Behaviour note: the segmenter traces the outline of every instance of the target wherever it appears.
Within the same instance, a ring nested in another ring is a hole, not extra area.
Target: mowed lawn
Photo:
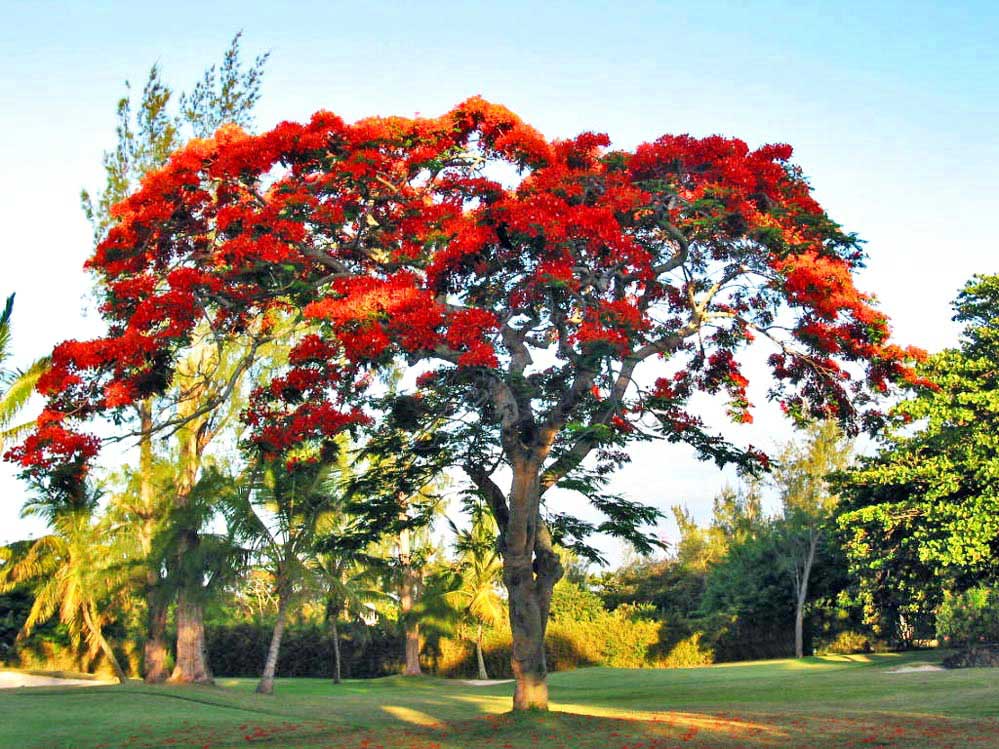
[[[130,685],[71,688],[41,688],[0,690],[0,745],[3,749],[126,747],[243,747],[357,749],[452,749],[462,747],[517,749],[541,747],[640,749],[767,747],[922,747],[934,749],[999,746],[999,669],[898,673],[893,670],[939,659],[933,652],[900,655],[846,656],[669,670],[588,669],[551,675],[552,713],[522,717],[509,715],[511,684],[482,687],[431,678],[352,681],[339,686],[317,679],[278,680],[274,697],[256,696],[252,679],[221,679],[215,688]]]

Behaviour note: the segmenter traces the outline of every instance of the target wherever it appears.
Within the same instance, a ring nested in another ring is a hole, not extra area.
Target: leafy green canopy
[[[959,346],[933,355],[922,367],[922,374],[938,386],[899,404],[894,411],[896,426],[886,437],[880,454],[862,461],[856,469],[840,474],[841,509],[838,521],[854,573],[859,576],[872,618],[911,617],[929,612],[939,600],[942,588],[964,590],[979,581],[994,581],[999,571],[999,286],[999,275],[980,275],[968,282],[956,299],[954,319],[965,326]]]

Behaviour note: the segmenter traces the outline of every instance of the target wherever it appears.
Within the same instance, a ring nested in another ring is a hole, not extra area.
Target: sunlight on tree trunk
[[[177,626],[177,654],[175,667],[170,679],[171,682],[188,683],[213,684],[214,680],[208,664],[203,617],[203,607],[197,599],[191,597],[190,591],[182,589],[179,593],[176,610]]]
[[[273,694],[274,686],[274,681],[281,643],[286,623],[287,602],[284,597],[280,598],[277,615],[263,672],[259,683],[256,689],[257,694]]]
[[[477,624],[477,634],[475,644],[478,669],[478,678],[482,680],[488,680],[488,675],[484,659],[482,648],[482,624]]]
[[[100,650],[106,658],[120,684],[125,684],[128,678],[108,641],[104,636],[100,626],[97,622],[97,618],[86,606],[83,611],[84,623],[90,631],[90,636],[95,640]]]
[[[413,567],[411,561],[411,542],[409,529],[403,529],[399,535],[399,555],[403,567],[400,588],[400,611],[405,633],[405,657],[404,676],[421,676],[420,657],[419,624],[415,619],[413,615],[418,577],[418,573]]]
[[[553,588],[564,572],[551,544],[551,538],[538,513],[540,498],[539,460],[513,460],[513,480],[510,498],[510,515],[503,541],[504,563],[503,577],[509,599],[509,614],[512,636],[512,669],[515,680],[514,710],[548,710],[547,670],[544,643]]]

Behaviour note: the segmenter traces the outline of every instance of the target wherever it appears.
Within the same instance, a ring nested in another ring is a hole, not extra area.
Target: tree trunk
[[[341,654],[337,622],[335,617],[331,619],[331,630],[333,643],[334,659],[334,673],[333,680],[335,684],[341,684]]]
[[[165,634],[169,601],[165,600],[158,568],[159,559],[153,559],[153,541],[161,519],[157,504],[154,480],[154,459],[152,442],[153,414],[151,398],[139,403],[138,409],[140,421],[139,456],[140,512],[141,525],[140,530],[141,547],[147,565],[145,587],[147,610],[143,665],[144,681],[148,684],[162,683],[168,678],[167,666],[168,648]]]
[[[403,676],[416,676],[421,675],[421,671],[419,659],[420,650],[419,633],[419,623],[415,621],[412,613],[415,602],[418,579],[418,573],[414,570],[411,560],[410,530],[404,528],[399,534],[399,552],[402,569],[402,578],[400,586],[400,610],[405,636],[404,653],[405,663]]]
[[[539,472],[540,460],[512,460],[513,478],[510,500],[510,516],[503,536],[504,582],[508,592],[509,614],[512,636],[512,670],[516,682],[513,706],[515,710],[548,710],[547,667],[545,657],[544,644],[553,587],[564,571],[552,547],[551,538],[538,512],[540,500]]]
[[[477,635],[475,643],[478,669],[478,678],[481,680],[488,680],[489,677],[487,672],[482,649],[482,627],[480,623],[477,627]]]
[[[205,638],[203,608],[196,596],[192,596],[189,590],[182,588],[178,595],[177,610],[177,650],[175,667],[170,678],[170,682],[183,683],[214,684],[214,682],[208,662]]]
[[[92,638],[97,641],[98,647],[105,656],[112,669],[119,684],[125,684],[128,678],[109,643],[104,636],[101,628],[97,621],[96,617],[86,606],[83,610],[84,623],[90,631]]]
[[[148,684],[160,683],[166,680],[168,676],[167,667],[167,654],[166,629],[168,609],[167,603],[162,600],[162,592],[147,581],[147,627],[146,640],[144,646],[144,681]]]
[[[817,549],[818,535],[813,533],[810,539],[809,547],[798,586],[795,617],[795,658],[804,658],[803,635],[804,613],[806,602],[810,575]]]
[[[279,596],[279,601],[276,621],[274,627],[268,653],[262,675],[255,692],[262,694],[273,694],[274,686],[274,681],[281,643],[285,626],[287,603],[284,596]]]

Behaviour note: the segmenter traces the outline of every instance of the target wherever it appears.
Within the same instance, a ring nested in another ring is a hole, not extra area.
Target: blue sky
[[[90,251],[90,231],[79,209],[79,188],[100,186],[100,154],[113,143],[114,107],[127,79],[140,86],[151,63],[158,62],[175,89],[189,88],[207,65],[217,61],[235,31],[244,29],[244,56],[271,51],[257,117],[261,128],[327,108],[349,119],[374,114],[438,114],[474,93],[505,104],[549,136],[568,136],[582,130],[607,131],[618,146],[629,147],[667,132],[736,135],[752,144],[790,142],[819,199],[834,218],[866,239],[870,260],[859,285],[879,296],[900,341],[934,350],[956,342],[948,305],[963,281],[976,272],[999,272],[994,222],[999,211],[999,2],[717,2],[263,3],[5,2],[0,5],[0,135],[2,256],[0,294],[17,291],[15,356],[22,365],[60,340],[95,333],[98,321],[83,316],[88,280],[80,267]],[[725,477],[680,449],[644,445],[617,481],[619,490],[662,506],[686,501],[702,518]],[[39,525],[17,519],[23,493],[9,465],[0,466],[0,542],[38,531]],[[766,447],[791,435],[765,408],[744,439]],[[762,402],[766,383],[757,383],[755,401]]]

